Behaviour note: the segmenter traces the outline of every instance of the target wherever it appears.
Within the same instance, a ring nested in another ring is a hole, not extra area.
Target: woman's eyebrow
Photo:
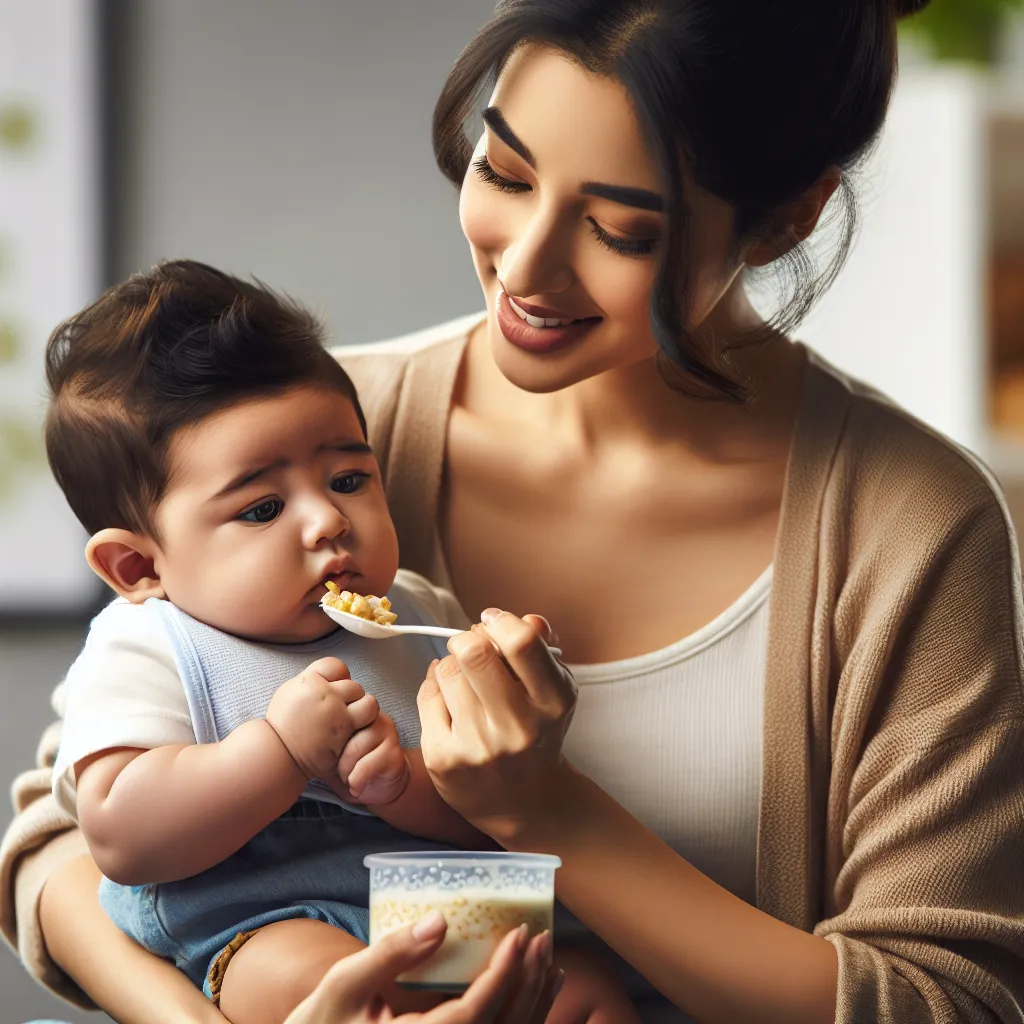
[[[618,204],[651,211],[660,212],[664,206],[663,199],[658,193],[645,189],[592,182],[585,182],[581,187],[581,193],[610,201]],[[536,161],[530,150],[515,133],[498,108],[492,106],[485,109],[482,116],[485,122],[499,138],[531,166],[536,170]]]
[[[495,134],[532,167],[536,167],[535,159],[529,149],[519,138],[511,128],[499,109],[493,106],[485,109],[482,116],[486,124],[493,130]]]
[[[662,197],[657,193],[645,189],[592,182],[585,182],[581,187],[581,193],[620,204],[641,209],[659,212],[663,209],[664,203]]]

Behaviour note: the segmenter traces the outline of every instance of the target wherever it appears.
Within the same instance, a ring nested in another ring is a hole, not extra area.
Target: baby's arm
[[[157,747],[151,750],[123,749],[102,751],[76,765],[79,820],[95,861],[106,876],[122,884],[144,884],[187,878],[227,858],[296,801],[309,779],[333,773],[346,743],[356,730],[373,722],[378,710],[338,659],[323,659],[280,687],[271,702],[265,719],[244,724],[219,743]]]
[[[254,721],[237,728],[222,742],[197,745],[159,747],[151,750],[121,749],[103,751],[76,765],[79,819],[91,853],[102,873],[115,882],[131,885],[171,881],[194,875],[224,860],[295,802],[307,782],[284,745],[267,721]]]
[[[339,774],[344,788],[340,793],[344,798],[363,805],[396,828],[412,834],[470,849],[494,848],[493,842],[467,822],[441,799],[426,770],[419,748],[402,749],[394,723],[386,714],[380,713],[373,724],[353,735],[342,754],[339,764]]]

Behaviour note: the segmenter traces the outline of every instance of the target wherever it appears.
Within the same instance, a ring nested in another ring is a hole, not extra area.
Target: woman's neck
[[[736,349],[732,357],[733,373],[750,385],[755,397],[746,406],[695,399],[669,387],[660,374],[654,356],[622,368],[606,372],[551,394],[533,394],[512,385],[492,360],[486,322],[473,331],[458,390],[457,404],[489,420],[515,423],[518,430],[544,435],[546,445],[578,450],[582,454],[629,447],[647,450],[668,447],[685,451],[694,461],[757,461],[789,440],[798,407],[803,360],[802,350],[779,335],[768,334],[765,340]],[[739,286],[734,287],[701,328],[705,338],[734,340],[765,326]]]

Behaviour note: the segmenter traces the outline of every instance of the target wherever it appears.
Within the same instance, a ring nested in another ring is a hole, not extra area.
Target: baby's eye
[[[369,477],[367,473],[358,472],[345,474],[334,478],[331,482],[331,489],[337,493],[348,494],[354,493],[360,489]]]
[[[237,517],[244,521],[260,524],[270,522],[279,516],[283,508],[283,503],[279,498],[265,499]]]

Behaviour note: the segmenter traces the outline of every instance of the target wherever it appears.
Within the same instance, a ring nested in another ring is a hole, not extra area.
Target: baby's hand
[[[410,769],[405,753],[402,749],[394,721],[381,711],[372,724],[355,733],[346,746],[337,765],[338,774],[354,802],[369,805],[380,805],[393,802],[404,793],[409,783]]]
[[[335,658],[324,658],[312,664],[300,674],[284,683],[275,693],[268,707],[265,719],[274,729],[307,779],[318,778],[335,772],[345,746],[357,731],[371,725],[379,715],[376,699],[350,678],[346,664]]]

